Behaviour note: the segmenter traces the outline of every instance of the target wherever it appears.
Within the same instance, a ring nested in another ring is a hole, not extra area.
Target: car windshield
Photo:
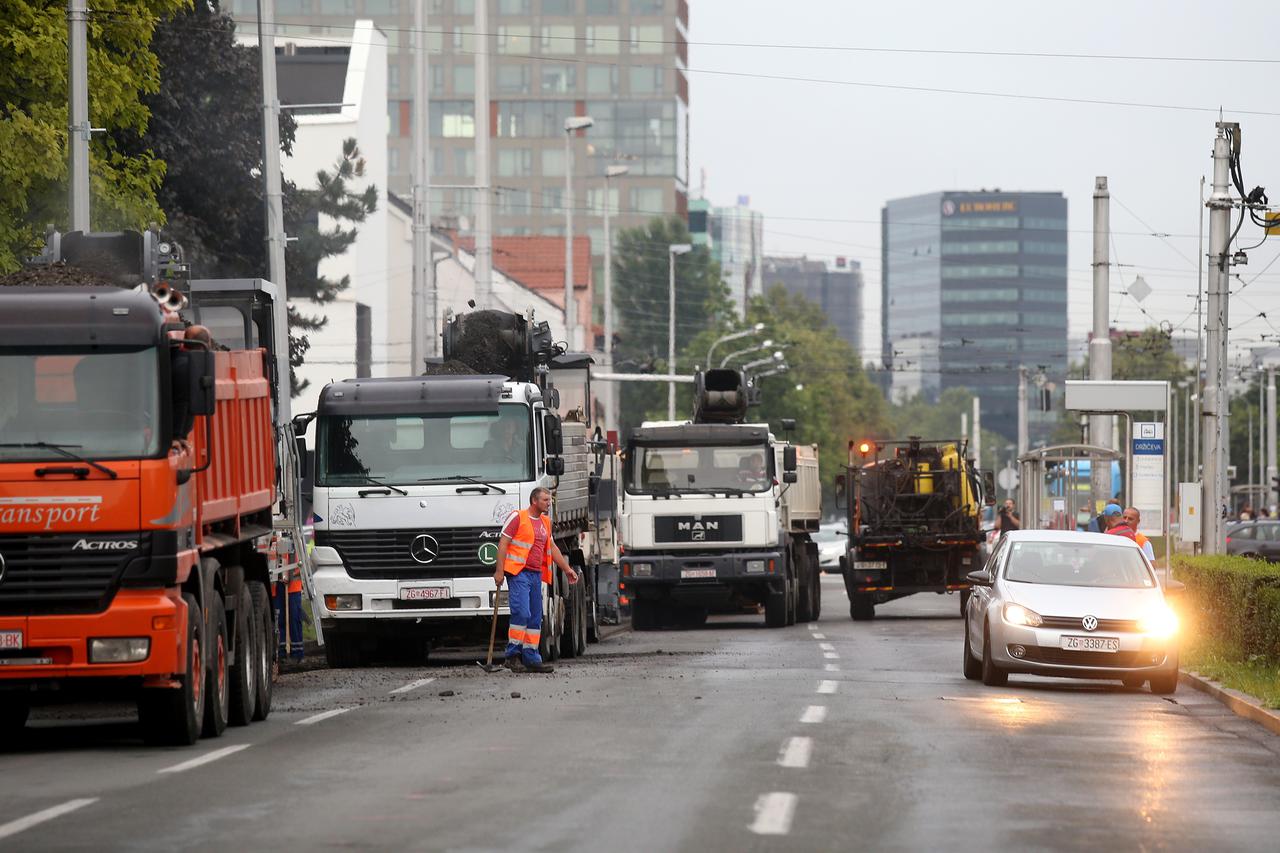
[[[629,490],[643,492],[710,492],[724,490],[754,492],[764,491],[772,486],[772,474],[765,446],[735,446],[639,447],[635,453]]]
[[[319,424],[317,484],[330,486],[363,485],[371,480],[400,484],[414,484],[464,475],[489,483],[529,481],[532,477],[532,439],[530,409],[522,404],[502,404],[497,414],[392,415],[368,417],[322,417]]]
[[[1034,584],[1106,588],[1152,588],[1156,583],[1138,549],[1122,545],[1112,545],[1089,542],[1046,541],[1042,542],[1015,542],[1011,545],[1004,576],[1007,581]]]
[[[158,358],[156,348],[70,352],[65,349],[38,351],[0,348],[0,445],[0,461],[67,459],[66,455],[47,445],[60,445],[82,457],[93,459],[139,458],[157,455],[160,443]]]

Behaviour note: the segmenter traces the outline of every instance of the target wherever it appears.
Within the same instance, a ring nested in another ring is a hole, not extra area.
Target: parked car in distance
[[[1135,542],[1121,537],[1070,531],[1025,530],[1004,535],[982,570],[967,575],[973,586],[965,615],[963,670],[965,677],[992,686],[1004,685],[1012,672],[1057,677],[1121,680],[1127,687],[1138,688],[1148,681],[1154,694],[1173,694],[1178,684],[1178,618],[1167,604],[1160,579]],[[1169,581],[1170,593],[1182,588],[1178,581]]]
[[[841,559],[845,556],[848,545],[848,536],[842,522],[823,523],[813,537],[818,546],[820,569],[824,571],[836,572],[840,570]]]
[[[1239,522],[1228,525],[1226,529],[1226,553],[1273,561],[1280,560],[1280,521],[1267,519]]]

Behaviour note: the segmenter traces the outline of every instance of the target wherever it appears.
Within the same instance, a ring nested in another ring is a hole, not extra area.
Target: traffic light
[[[869,455],[873,455],[876,451],[876,445],[873,441],[863,440],[857,446],[858,451],[864,458]]]

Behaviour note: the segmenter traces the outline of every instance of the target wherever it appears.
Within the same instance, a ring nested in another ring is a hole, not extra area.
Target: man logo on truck
[[[721,523],[717,521],[705,521],[697,520],[692,522],[677,522],[677,529],[681,531],[693,531],[696,539],[699,532],[705,537],[705,531],[718,531]]]

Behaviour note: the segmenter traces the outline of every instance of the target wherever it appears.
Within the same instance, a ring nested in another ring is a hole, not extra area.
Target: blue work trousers
[[[539,647],[543,614],[541,574],[538,570],[526,569],[514,575],[507,575],[510,613],[509,624],[509,640],[506,650],[506,658],[521,657],[525,664],[540,664],[542,660],[538,651]]]
[[[287,655],[295,661],[300,661],[304,658],[303,633],[302,592],[288,592],[288,616],[289,622],[287,635],[284,620],[285,616],[280,605],[280,585],[275,586],[272,602],[276,620],[278,644],[278,658],[285,659]],[[287,639],[292,638],[292,648],[288,647]]]

